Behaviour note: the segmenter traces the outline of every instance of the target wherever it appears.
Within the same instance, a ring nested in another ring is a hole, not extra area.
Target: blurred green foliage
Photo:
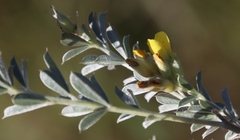
[[[209,1],[205,0],[199,1],[181,0],[183,1],[153,0],[149,1],[143,0],[68,0],[57,1],[57,0],[42,1],[18,0],[0,1],[0,49],[6,64],[13,55],[19,60],[23,58],[28,60],[28,66],[30,86],[34,90],[43,93],[53,93],[40,82],[38,70],[46,68],[42,59],[46,47],[64,75],[68,78],[71,70],[76,71],[80,71],[82,65],[77,65],[82,57],[77,57],[61,66],[61,56],[70,48],[62,46],[59,42],[61,34],[52,15],[51,5],[53,5],[64,13],[80,23],[87,23],[88,14],[92,11],[99,12],[107,11],[108,20],[119,32],[121,36],[129,34],[132,44],[139,40],[141,49],[147,49],[146,44],[147,38],[153,38],[154,34],[159,31],[164,31],[169,35],[172,45],[172,49],[177,53],[185,71],[185,76],[193,85],[195,80],[194,78],[197,71],[203,68],[203,82],[209,92],[215,101],[219,101],[221,91],[224,87],[228,87],[230,96],[235,107],[240,107],[239,99],[240,66],[239,62],[240,58],[239,51],[240,53],[240,1],[227,1],[219,0]],[[88,130],[79,134],[77,127],[80,118],[67,118],[60,115],[61,106],[55,106],[42,109],[25,114],[5,119],[0,121],[0,139],[14,140],[16,139],[33,140],[50,140],[54,139],[61,140],[72,139],[85,140],[96,139],[100,138],[106,140],[139,139],[146,140],[154,136],[167,140],[179,138],[184,139],[200,139],[202,132],[190,134],[189,125],[183,124],[176,124],[169,122],[163,122],[157,123],[145,130],[141,125],[143,118],[135,118],[116,125],[117,114],[108,114],[99,122],[94,126]],[[122,80],[130,75],[130,72],[121,67],[117,67],[117,69],[112,71],[108,71],[104,69],[95,73],[96,78],[108,94],[111,100],[115,105],[122,104],[113,93],[115,84],[122,88]],[[1,112],[11,104],[8,95],[3,95],[0,99],[1,104],[0,108]],[[140,104],[144,104],[143,107],[157,111],[157,103],[153,100],[147,105],[140,95]],[[223,130],[219,130],[207,138],[223,139]],[[75,11],[78,10],[80,15],[78,19],[75,18]],[[89,51],[85,53],[93,53],[93,51]]]

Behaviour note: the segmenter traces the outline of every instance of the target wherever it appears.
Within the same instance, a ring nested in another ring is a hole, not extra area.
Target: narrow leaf
[[[120,39],[118,34],[116,30],[111,26],[110,25],[107,29],[107,33],[108,39],[116,51],[125,59],[127,59],[127,56],[123,48],[123,46],[121,42],[121,39]]]
[[[102,13],[101,12],[98,16],[98,21],[99,29],[101,34],[100,34],[102,38],[102,40],[107,47],[107,41],[106,26],[106,12]]]
[[[63,116],[70,117],[75,117],[85,115],[90,113],[94,111],[93,109],[82,106],[66,106],[68,107],[64,107],[61,113]]]
[[[216,131],[219,127],[211,127],[205,131],[202,135],[203,140],[206,136],[207,136]]]
[[[126,62],[122,59],[120,59],[116,57],[105,55],[101,55],[97,57],[95,61],[97,63],[101,65],[108,65],[106,66],[111,65],[121,65],[125,63]]]
[[[199,71],[197,74],[196,78],[198,91],[204,96],[207,100],[212,101],[211,98],[205,88],[202,83],[202,78],[201,80],[202,75],[201,77],[202,71]]]
[[[54,75],[56,79],[54,79],[59,85],[67,91],[69,92],[69,89],[66,83],[66,82],[57,66],[47,51],[43,56],[44,60],[45,63],[50,70]]]
[[[224,101],[227,107],[227,108],[233,112],[235,112],[231,101],[229,97],[227,89],[225,88],[222,92],[222,98]]]
[[[91,32],[90,30],[89,32],[89,30],[85,24],[82,24],[82,29],[85,34],[91,39],[89,40],[95,40]]]
[[[123,46],[127,56],[127,58],[130,58],[132,56],[132,52],[130,48],[129,40],[130,36],[128,35],[129,36],[124,36],[123,41]]]
[[[97,20],[96,13],[92,12],[89,14],[88,20],[89,24],[89,26],[93,31],[97,37],[101,40],[102,40],[101,32],[99,28],[98,21]]]
[[[185,98],[184,97],[181,101],[180,99],[179,106],[181,106],[185,105],[191,102],[196,100],[197,98],[197,96],[191,95],[193,96],[189,96]]]
[[[27,65],[27,61],[26,60],[22,60],[22,69],[21,67],[23,77],[25,81],[26,87],[27,88],[29,88],[28,76]]]
[[[27,87],[25,80],[21,71],[19,67],[15,58],[14,57],[10,60],[12,61],[10,62],[13,67],[13,73],[15,77],[22,86]]]
[[[46,102],[41,104],[36,104],[28,106],[15,105],[7,107],[4,111],[4,114],[3,119],[8,117],[24,113],[38,109],[44,107],[51,105],[53,104],[49,102]]]
[[[80,122],[78,127],[80,132],[86,130],[92,126],[104,116],[102,115],[105,115],[107,111],[107,109],[102,109],[104,110],[100,110],[92,113],[84,117]]]
[[[156,98],[157,101],[162,104],[179,104],[180,99],[179,99],[176,97],[168,93],[161,93],[157,95]]]
[[[78,73],[73,73],[73,71],[70,75],[70,82],[73,87],[78,93],[91,100],[101,104],[105,106],[108,106],[108,102],[107,102],[97,93],[97,89],[95,88],[94,87],[94,86],[87,78],[82,75]]]
[[[60,43],[66,46],[72,46],[77,47],[89,45],[89,43],[85,40],[81,38],[80,37],[70,33],[63,33],[62,36],[62,40],[61,38]]]
[[[4,63],[2,59],[2,56],[0,51],[0,75],[1,79],[2,79],[8,83],[10,85],[12,85],[12,80],[10,79],[11,77],[9,75]]]
[[[149,100],[154,97],[157,93],[157,92],[152,91],[147,93],[144,95],[144,97],[147,101],[147,102],[151,101]]]
[[[81,47],[75,48],[68,51],[63,55],[62,60],[62,64],[76,56],[85,51],[94,47],[89,46],[83,46]]]
[[[48,101],[45,97],[44,95],[38,94],[22,93],[20,93],[16,95],[13,99],[13,103],[17,105],[22,105],[26,106],[38,104],[42,104],[48,102]]]
[[[40,78],[44,85],[50,89],[61,95],[61,96],[68,97],[70,93],[57,82],[57,78],[49,71],[45,71],[47,70],[43,71],[40,71]]]
[[[122,114],[118,117],[117,122],[118,123],[119,123],[134,117],[136,115],[130,114]]]
[[[124,87],[126,85],[137,81],[135,77],[131,76],[133,77],[126,78],[125,80],[123,80]]]
[[[128,92],[129,88],[133,93],[135,95],[137,95],[145,93],[149,91],[149,90],[144,89],[137,87],[139,86],[135,83],[133,84],[129,84],[123,87],[122,91],[124,92]]]
[[[125,92],[121,91],[118,87],[115,86],[115,92],[120,99],[125,103],[128,105],[129,105],[136,108],[140,108],[140,106],[139,106],[137,101],[132,92],[130,89]]]
[[[106,94],[100,85],[97,81],[95,77],[93,75],[92,77],[91,75],[90,80],[95,87],[97,91],[98,94],[108,103],[110,103],[108,98]]]
[[[104,67],[103,65],[95,64],[90,64],[92,65],[88,65],[82,68],[81,71],[82,74],[85,75],[89,74],[100,69]]]
[[[203,128],[205,125],[199,124],[192,124],[190,128],[191,132],[192,133],[197,131]]]
[[[160,119],[155,117],[151,115],[147,117],[146,117],[143,123],[142,124],[145,129],[154,123],[158,121],[160,121]]]
[[[163,104],[165,105],[160,105],[158,108],[160,113],[169,112],[170,111],[177,110],[178,109],[178,105],[176,104]]]

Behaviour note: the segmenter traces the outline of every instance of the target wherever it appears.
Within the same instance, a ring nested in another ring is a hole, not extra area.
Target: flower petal
[[[154,39],[157,40],[161,45],[162,43],[162,47],[163,47],[168,51],[171,53],[172,53],[171,46],[170,45],[170,41],[166,33],[161,31],[162,32],[158,32],[157,35],[156,33]]]

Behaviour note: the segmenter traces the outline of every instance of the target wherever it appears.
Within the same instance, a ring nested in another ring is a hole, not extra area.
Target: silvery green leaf
[[[204,96],[207,100],[212,101],[212,100],[205,88],[202,83],[202,78],[201,80],[202,75],[201,77],[202,71],[199,71],[197,74],[196,79],[198,91]]]
[[[127,56],[127,58],[130,58],[132,56],[132,52],[130,48],[129,40],[130,36],[128,35],[126,36],[124,36],[123,39],[123,46]]]
[[[139,81],[148,81],[149,79],[150,78],[144,77],[138,73],[134,71],[133,70],[133,74],[135,78]]]
[[[122,114],[118,117],[117,122],[118,123],[119,123],[123,121],[127,120],[134,117],[136,115],[130,114]]]
[[[199,105],[192,105],[188,108],[188,111],[193,112],[197,113],[195,112],[202,113],[211,113],[211,110],[207,110],[201,107],[203,106]]]
[[[63,33],[62,36],[62,40],[61,38],[60,43],[66,46],[73,46],[78,47],[90,45],[90,43],[89,43],[85,40],[81,38],[80,37],[70,33]]]
[[[22,63],[22,67],[21,68],[23,77],[25,81],[26,87],[27,88],[29,88],[28,73],[27,68],[27,60],[24,60],[23,58]]]
[[[155,117],[151,115],[147,117],[146,117],[143,123],[142,124],[145,129],[154,123],[158,121],[160,121],[160,119]]]
[[[63,116],[70,117],[75,117],[85,115],[90,113],[94,111],[93,109],[85,107],[86,106],[68,106],[64,107],[61,113]]]
[[[88,46],[84,46],[72,49],[68,51],[63,55],[62,60],[62,64],[67,61],[78,55],[83,52],[89,49],[94,48],[89,45]]]
[[[121,65],[126,62],[122,59],[120,59],[116,57],[105,55],[101,55],[97,57],[95,61],[97,61],[95,62],[101,65]]]
[[[41,104],[36,104],[28,106],[14,105],[8,107],[4,110],[4,114],[3,119],[8,117],[24,113],[38,109],[44,107],[51,105],[53,104],[49,102],[46,102]]]
[[[28,105],[42,104],[48,102],[48,101],[45,97],[44,95],[32,93],[20,93],[16,95],[15,95],[12,101],[13,101],[14,104],[19,105],[30,106]]]
[[[178,76],[177,79],[178,83],[185,88],[189,90],[187,92],[192,95],[197,95],[198,93],[193,87],[193,86],[188,83],[182,76]]]
[[[103,40],[101,34],[101,32],[99,28],[99,25],[96,14],[95,12],[91,12],[88,17],[89,26],[93,31],[99,40],[100,38],[101,42]]]
[[[82,24],[82,30],[90,39],[90,40],[94,41],[95,39],[92,34],[92,33],[87,27],[85,24]]]
[[[151,91],[147,93],[144,95],[144,97],[147,101],[148,102],[149,102],[151,98],[155,96],[157,93],[158,92]]]
[[[203,140],[206,136],[207,136],[216,131],[219,127],[215,127],[211,126],[210,128],[205,131],[202,135]]]
[[[231,119],[236,120],[238,118],[237,115],[237,114],[234,109],[231,101],[229,97],[227,89],[224,89],[222,92],[222,98],[224,101],[226,105],[228,111],[231,116]]]
[[[53,78],[54,77],[55,82],[56,82],[63,88],[67,91],[69,92],[69,89],[67,84],[60,71],[55,63],[51,57],[47,51],[43,56],[44,61],[46,65],[50,70],[52,74],[50,74],[55,76],[50,76]]]
[[[199,96],[191,95],[193,96],[189,96],[185,98],[183,98],[183,99],[179,101],[179,106],[182,106],[187,104],[191,102],[196,100],[198,97]]]
[[[8,73],[8,72],[2,59],[1,52],[0,53],[0,76],[2,80],[6,82],[10,85],[14,84],[12,82],[12,80],[9,74]]]
[[[97,90],[97,92],[107,103],[111,103],[110,102],[106,94],[100,85],[97,81],[95,77],[93,76],[91,76],[90,79],[91,82]]]
[[[80,132],[86,130],[92,126],[104,116],[102,115],[105,115],[107,111],[107,109],[104,109],[97,111],[90,114],[84,117],[80,122],[78,128]]]
[[[129,105],[136,108],[140,108],[139,104],[138,103],[131,90],[129,89],[128,89],[124,92],[119,89],[119,88],[115,86],[115,92],[120,99],[125,103],[128,105]]]
[[[26,81],[25,81],[22,70],[20,69],[15,58],[14,57],[12,58],[10,64],[11,62],[11,66],[13,66],[13,73],[15,77],[20,84],[25,87],[27,87]]]
[[[120,38],[119,37],[119,36],[116,30],[111,26],[110,25],[107,29],[106,28],[107,32],[108,39],[116,51],[125,59],[127,59],[127,56],[125,51],[124,51],[122,43]]]
[[[86,65],[95,64],[95,60],[97,59],[98,55],[91,54],[89,55],[88,55],[84,57],[83,58],[81,62],[81,63]]]
[[[104,67],[103,65],[95,64],[92,64],[88,65],[84,67],[81,69],[81,73],[84,75],[86,75],[93,72],[98,70]]]
[[[10,86],[6,83],[4,81],[0,80],[0,87],[5,88],[3,89],[7,89],[11,87],[12,86]]]
[[[61,96],[68,97],[70,93],[62,87],[63,86],[59,84],[54,76],[53,74],[52,76],[52,73],[48,71],[40,71],[40,78],[44,85],[50,89],[61,95]]]
[[[105,101],[105,100],[102,96],[98,94],[98,90],[95,87],[87,78],[82,75],[78,73],[73,73],[73,71],[70,75],[70,82],[73,87],[78,93],[91,100],[100,104],[105,105],[103,106],[107,106],[109,105],[107,101]]]
[[[126,85],[137,81],[135,77],[131,76],[133,77],[126,78],[125,80],[123,80],[124,87]]]
[[[197,131],[205,127],[203,126],[205,125],[199,124],[192,124],[190,128],[191,132],[192,133]]]
[[[176,97],[168,93],[161,93],[157,95],[156,98],[157,101],[162,104],[174,104],[178,105],[180,100]]]
[[[225,135],[225,140],[232,140],[239,139],[240,138],[239,134],[235,133],[231,131],[228,131]]]
[[[76,24],[71,21],[68,17],[63,14],[58,12],[54,7],[55,6],[51,6],[52,9],[54,13],[53,16],[57,21],[58,24],[63,32],[72,33],[74,33],[76,30]]]
[[[105,44],[104,47],[108,48],[107,38],[106,27],[106,12],[102,13],[101,12],[98,16],[98,22],[100,33],[100,34],[102,38],[103,43]]]
[[[160,113],[169,112],[170,111],[177,110],[178,109],[178,105],[176,104],[162,104],[164,105],[160,105],[158,108]]]
[[[128,93],[129,88],[133,93],[135,95],[137,95],[145,93],[149,91],[149,90],[144,89],[140,88],[139,88],[137,84],[129,84],[125,86],[124,86],[122,90],[122,91],[126,93],[127,91]]]

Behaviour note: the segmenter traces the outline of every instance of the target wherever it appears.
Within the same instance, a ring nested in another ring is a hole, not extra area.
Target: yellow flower
[[[170,58],[169,54],[170,56],[172,53],[171,47],[170,45],[170,41],[166,33],[161,31],[156,34],[155,35],[154,39],[149,39],[148,38],[147,43],[152,54],[158,54],[161,58],[165,60],[169,60]]]

